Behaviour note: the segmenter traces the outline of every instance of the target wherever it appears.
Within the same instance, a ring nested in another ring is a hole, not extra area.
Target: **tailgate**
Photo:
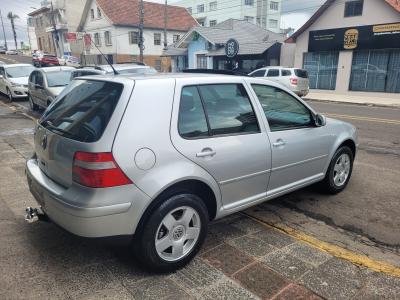
[[[36,155],[40,169],[50,178],[64,187],[69,187],[72,183],[72,169],[74,156],[77,151],[88,152],[111,152],[113,141],[120,121],[132,90],[120,83],[97,80],[74,80],[59,99],[51,105],[45,113],[37,126],[34,139]]]

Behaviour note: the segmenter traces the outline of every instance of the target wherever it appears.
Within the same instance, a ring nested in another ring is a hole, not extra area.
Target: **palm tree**
[[[18,47],[17,41],[17,37],[15,28],[14,19],[19,18],[19,16],[14,14],[11,12],[9,12],[7,16],[8,19],[10,20],[13,32],[14,40],[15,44],[15,48],[17,51],[17,45]]]

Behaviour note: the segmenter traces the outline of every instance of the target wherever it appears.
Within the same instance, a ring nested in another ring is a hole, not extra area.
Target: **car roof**
[[[16,67],[24,67],[29,66],[34,67],[30,64],[7,64],[2,66],[5,68]]]
[[[44,72],[45,73],[53,72],[58,71],[71,71],[76,69],[72,67],[60,66],[54,66],[52,67],[45,67],[38,70],[40,70]]]
[[[137,69],[139,69],[150,68],[150,67],[145,65],[131,64],[113,64],[113,67],[117,70]],[[100,65],[97,67],[99,67],[104,70],[104,71],[111,72],[113,71],[110,65]]]

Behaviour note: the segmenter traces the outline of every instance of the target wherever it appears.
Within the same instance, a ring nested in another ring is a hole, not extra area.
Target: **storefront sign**
[[[69,33],[65,33],[65,39],[69,42],[75,42],[77,40],[77,36],[76,33],[72,33],[68,32]]]
[[[239,49],[239,44],[237,40],[233,39],[229,39],[226,43],[225,48],[225,53],[228,58],[233,58],[238,55]]]
[[[396,48],[400,48],[400,23],[391,23],[389,24],[371,25],[354,27],[331,29],[314,31],[310,31],[309,36],[309,42],[308,51],[310,52],[323,51],[342,50],[363,49],[375,49]]]

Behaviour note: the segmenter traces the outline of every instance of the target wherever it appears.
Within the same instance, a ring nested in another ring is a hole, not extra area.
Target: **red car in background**
[[[60,65],[57,56],[52,55],[50,54],[38,52],[34,52],[32,56],[32,61],[33,65],[37,67],[54,66],[58,66]]]

